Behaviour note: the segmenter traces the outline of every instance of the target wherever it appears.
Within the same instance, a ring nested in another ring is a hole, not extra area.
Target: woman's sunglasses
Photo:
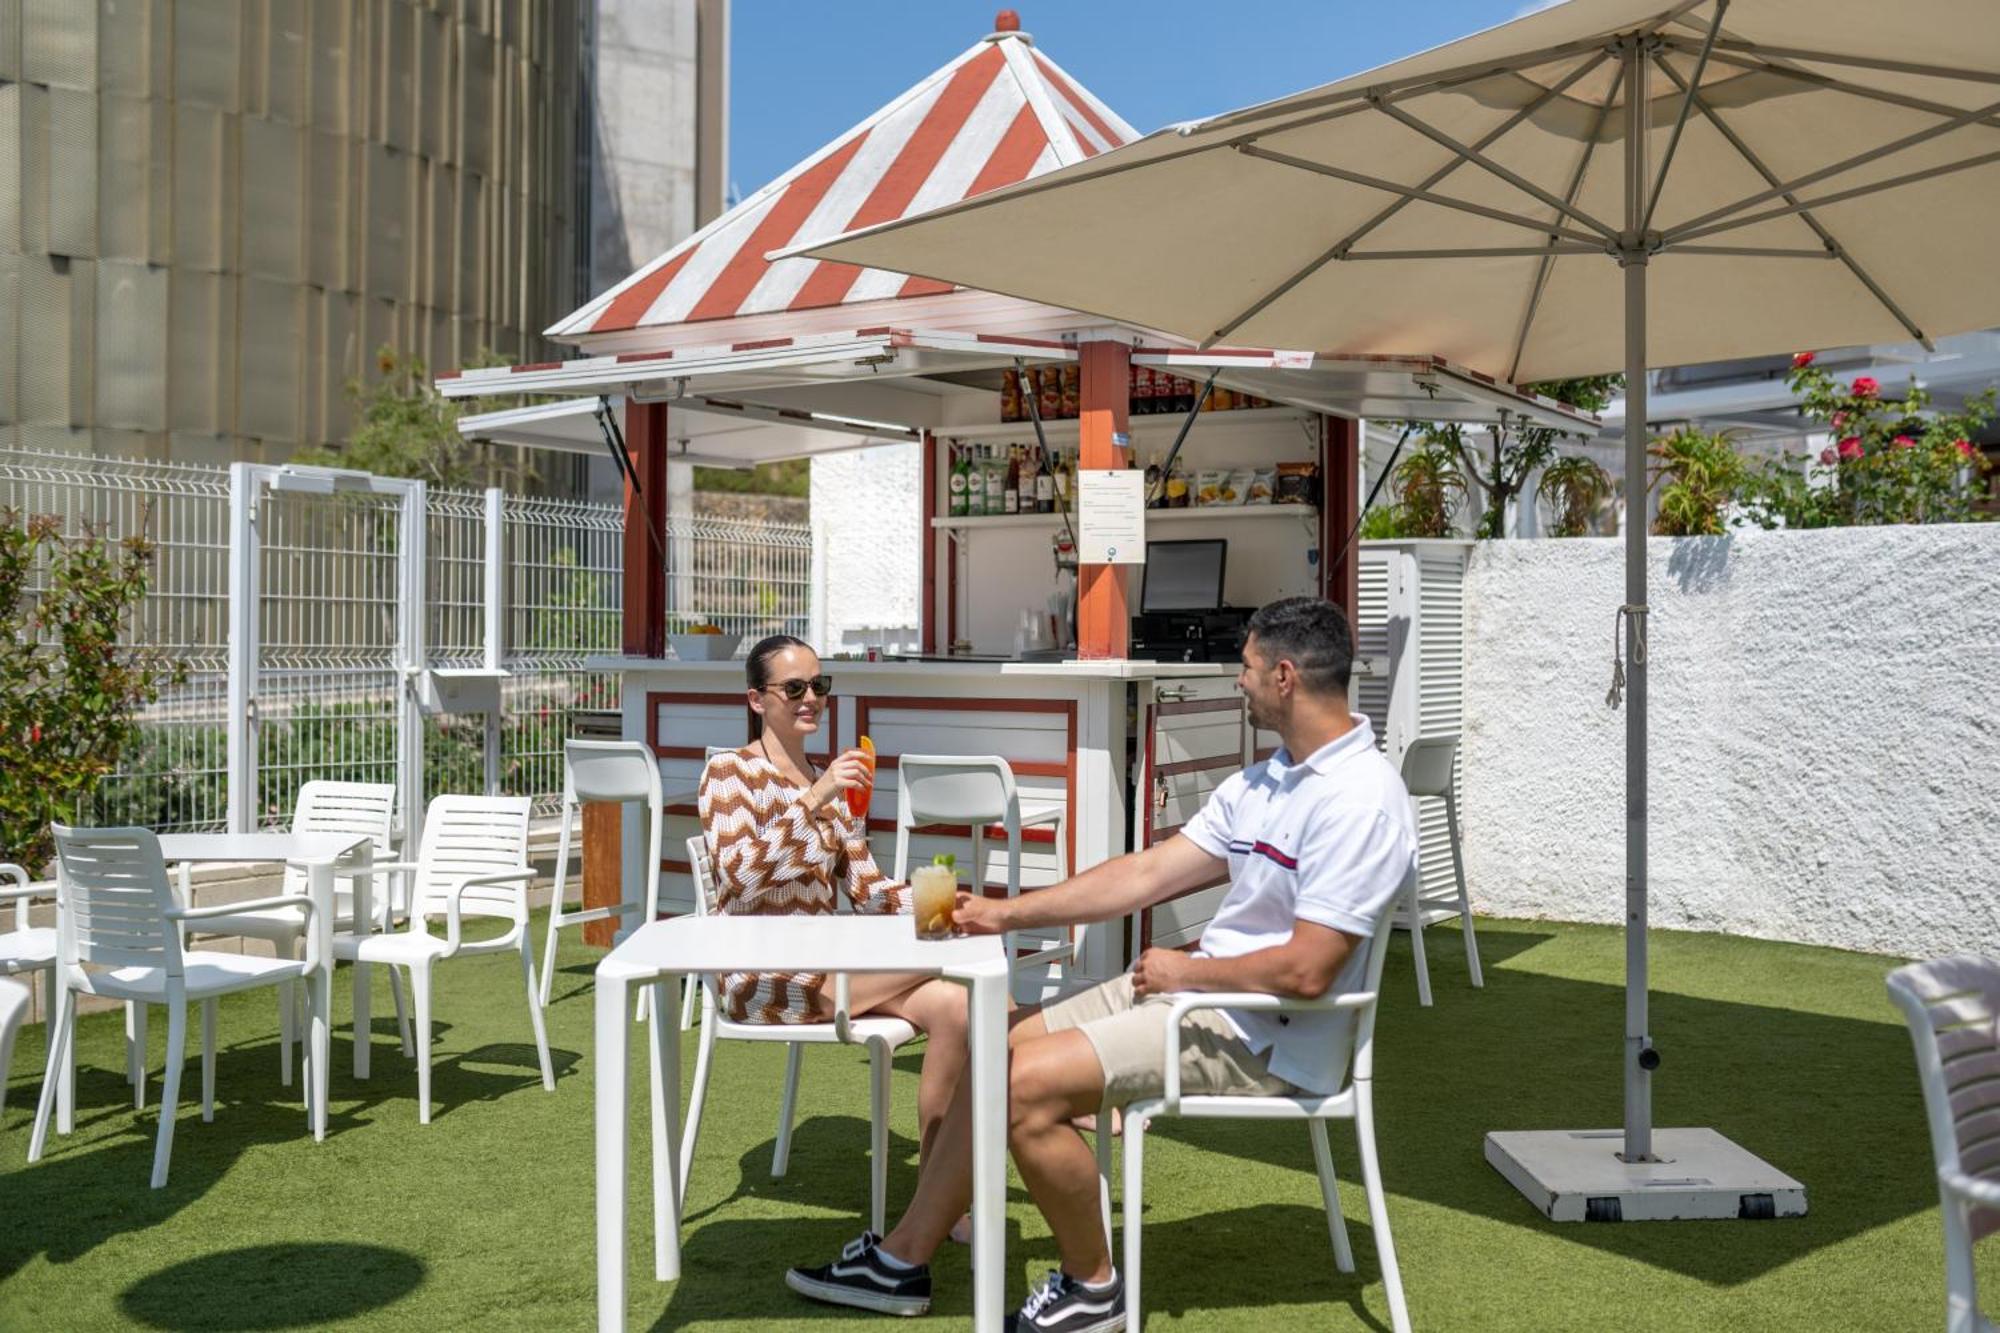
[[[832,679],[830,675],[823,674],[811,679],[793,679],[765,685],[761,689],[781,692],[786,700],[795,702],[803,698],[809,690],[817,697],[826,697],[832,691]]]

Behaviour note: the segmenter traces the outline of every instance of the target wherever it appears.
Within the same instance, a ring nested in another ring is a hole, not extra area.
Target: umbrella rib
[[[1673,237],[1674,241],[1683,242],[1714,234],[1740,229],[1783,217],[1972,169],[2000,161],[2000,149],[1939,166],[1921,169],[1909,173],[1758,213],[1726,220],[1695,230],[1682,232]]]
[[[1455,258],[1503,258],[1574,254],[1605,254],[1603,244],[1558,243],[1553,245],[1506,247],[1484,247],[1354,251],[1339,256],[1341,262],[1376,260],[1405,260]]]
[[[1372,217],[1212,333],[1204,346],[1219,342],[1332,261],[1348,257],[1353,246],[1414,201],[1405,195],[1396,199]],[[1608,53],[1601,51],[1552,86],[1543,89],[1538,96],[1481,139],[1476,146],[1483,149],[1504,136],[1609,58]],[[1464,159],[1455,157],[1418,184],[1418,189],[1430,189],[1464,165]]]
[[[1772,182],[1767,189],[1744,197],[1680,224],[1664,233],[1669,242],[1679,235],[1697,232],[1709,224],[1771,199],[1794,194],[1798,189],[1847,172],[1874,161],[1896,154],[2000,113],[2000,102],[1995,102],[1974,110],[1961,112],[1945,121],[1784,182]]]
[[[1641,234],[1649,230],[1670,168],[1685,128],[1695,91],[1699,87],[1713,50],[1729,0],[1716,0],[1713,16],[1694,69],[1681,102],[1673,129],[1659,165],[1639,228]]]
[[[1809,210],[1801,210],[1800,217],[1850,272],[1903,327],[1910,335],[1928,349],[1932,347],[1931,340],[1835,237]],[[1707,101],[1697,93],[1695,100],[1703,115],[1750,166],[1766,181],[1776,183],[1776,175]],[[1670,78],[1677,79],[1675,72],[1662,61],[1660,65]],[[1787,202],[1797,203],[1795,197],[1787,196]]]
[[[1747,58],[1715,50],[1711,61],[1755,73],[1766,73],[1853,96],[1946,117],[1957,116],[1964,108],[1927,99],[1852,83],[1816,72]],[[1689,44],[1669,36],[1662,39],[1667,48],[1686,53],[1693,49]],[[2000,119],[1984,122],[1990,126],[2000,126]]]
[[[1621,63],[1604,100],[1596,109],[1594,121],[1565,194],[1573,198],[1579,190],[1606,120],[1624,85],[1626,66]],[[1508,374],[1508,382],[1518,382],[1519,371],[1527,340],[1556,257],[1553,240],[1549,244],[1551,252],[1541,260],[1516,340]]]
[[[1462,143],[1404,110],[1381,99],[1370,97],[1370,104],[1386,115],[1500,179],[1545,205],[1554,208],[1558,214],[1598,232],[1605,240],[1616,240],[1618,234],[1610,226],[1491,159],[1473,147]]]
[[[1843,53],[1764,45],[1737,38],[1723,38],[1716,43],[1721,49],[1772,59],[1789,59],[1972,82],[2000,83],[2000,71],[1982,71]]]
[[[1443,207],[1480,216],[1530,230],[1543,235],[1603,248],[1602,238],[1517,214],[1407,185],[1263,148],[1254,144],[1240,144],[1236,150],[1242,154],[1281,165],[1322,175]]]
[[[1832,260],[1840,257],[1835,249],[1824,247],[1819,248],[1691,245],[1674,247],[1668,252],[1677,255],[1712,256],[1739,256],[1773,258],[1794,258],[1814,260]]]

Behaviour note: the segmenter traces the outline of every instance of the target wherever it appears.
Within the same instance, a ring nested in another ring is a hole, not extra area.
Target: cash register
[[[1148,541],[1143,572],[1139,614],[1132,619],[1129,654],[1135,659],[1169,662],[1233,662],[1238,660],[1252,611],[1225,606],[1223,597],[1227,542],[1219,539]]]

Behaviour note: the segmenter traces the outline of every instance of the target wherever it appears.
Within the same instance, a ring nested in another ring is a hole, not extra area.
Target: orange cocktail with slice
[[[858,746],[865,756],[868,774],[866,783],[860,787],[848,789],[846,793],[847,802],[851,815],[858,819],[866,819],[870,806],[875,774],[875,750],[870,738],[864,735],[859,738]]]

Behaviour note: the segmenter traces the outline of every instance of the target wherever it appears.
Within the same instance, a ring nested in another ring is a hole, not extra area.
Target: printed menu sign
[[[1091,470],[1079,472],[1079,514],[1078,529],[1079,561],[1086,564],[1143,564],[1145,560],[1145,517],[1144,472],[1129,469]]]

